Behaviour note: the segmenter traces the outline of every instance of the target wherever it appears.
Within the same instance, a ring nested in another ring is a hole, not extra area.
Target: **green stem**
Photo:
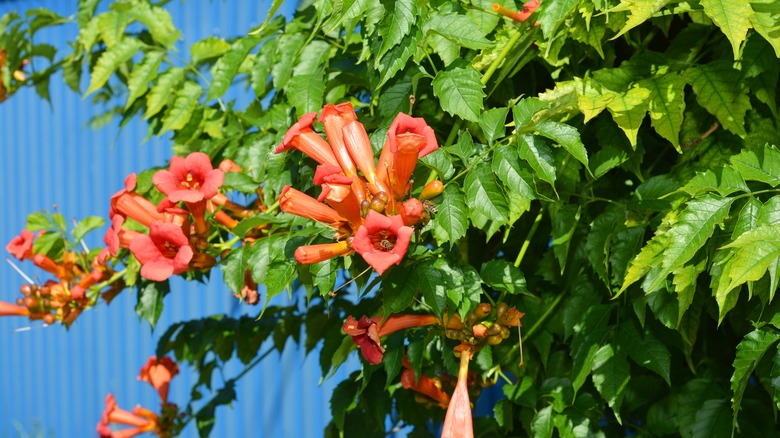
[[[522,245],[519,253],[514,263],[514,267],[519,267],[526,253],[531,241],[537,230],[543,216],[544,206],[541,207],[539,211]]]
[[[280,204],[279,201],[277,201],[266,209],[263,213],[272,213],[279,208]]]
[[[551,304],[534,324],[528,331],[525,336],[525,340],[531,339],[534,334],[540,329],[561,302],[565,294],[561,292],[555,299]]]

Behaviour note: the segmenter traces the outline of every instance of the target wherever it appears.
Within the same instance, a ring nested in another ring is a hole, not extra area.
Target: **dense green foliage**
[[[227,41],[210,36],[177,55],[171,50],[180,33],[162,6],[140,0],[114,1],[106,12],[95,14],[97,1],[82,0],[75,20],[81,29],[73,51],[60,60],[68,86],[114,108],[104,117],[146,118],[150,135],[172,137],[177,156],[202,150],[216,163],[228,157],[245,170],[226,175],[226,188],[256,197],[259,209],[232,230],[220,230],[211,240],[225,283],[239,294],[248,268],[255,282],[265,285],[260,304],[287,290],[293,298],[289,307],[265,307],[259,320],[216,317],[170,326],[158,346],[158,356],[170,353],[200,370],[201,379],[192,396],[200,397],[213,371],[234,355],[251,367],[267,338],[281,351],[289,337],[310,351],[320,344],[323,377],[332,373],[356,347],[341,330],[344,318],[399,313],[470,314],[480,302],[505,303],[524,312],[522,346],[512,338],[480,349],[470,366],[479,381],[507,380],[492,417],[475,418],[476,436],[620,436],[629,432],[652,436],[775,436],[780,398],[780,301],[775,301],[780,263],[780,164],[777,85],[780,72],[780,6],[773,1],[545,0],[527,22],[515,22],[492,12],[492,1],[316,0],[302,4],[292,21],[274,18]],[[364,273],[368,265],[356,255],[301,266],[292,257],[297,246],[328,240],[333,231],[276,209],[285,184],[314,195],[314,162],[300,153],[272,153],[299,116],[345,100],[353,103],[377,153],[390,123],[400,111],[424,118],[438,136],[440,149],[422,158],[412,178],[419,183],[439,179],[445,184],[429,223],[417,233],[402,263],[378,277]],[[401,331],[386,338],[383,364],[368,365],[336,388],[331,401],[333,419],[326,436],[383,436],[388,415],[395,425],[414,425],[413,436],[429,436],[429,420],[442,421],[446,410],[434,405],[425,409],[399,381],[404,353],[417,374],[457,376],[458,362],[441,326]],[[167,291],[163,283],[140,281],[138,312],[154,324]],[[0,46],[10,47],[12,26],[58,23],[58,19],[37,11],[24,19],[7,16],[0,24]],[[235,397],[229,384],[196,417],[203,436],[208,434],[215,407]],[[140,173],[137,192],[159,199],[151,180],[154,170]],[[40,46],[22,47],[13,60],[55,54]],[[237,92],[255,94],[250,105],[242,109],[222,97]],[[126,253],[125,284],[134,285],[140,265]],[[47,73],[29,78],[45,99]],[[233,246],[262,228],[255,245]],[[82,71],[91,76],[88,90],[78,90]],[[353,279],[358,291],[340,287],[345,278]],[[515,11],[523,6],[504,0],[501,4]],[[9,84],[11,71],[5,65],[2,78]]]

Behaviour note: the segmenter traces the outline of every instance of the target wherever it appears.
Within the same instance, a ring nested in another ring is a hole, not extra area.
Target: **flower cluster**
[[[20,235],[13,238],[5,248],[9,253],[20,261],[31,260],[38,267],[55,276],[56,280],[51,279],[41,284],[37,284],[25,276],[30,284],[21,285],[20,290],[23,296],[18,298],[15,304],[0,302],[0,316],[15,315],[28,317],[32,320],[43,320],[47,325],[59,321],[69,327],[82,312],[96,301],[87,296],[87,290],[112,277],[115,271],[107,262],[108,251],[103,251],[91,260],[87,258],[87,253],[78,254],[68,250],[58,252],[54,260],[44,252],[34,252],[34,240],[46,234],[43,230],[36,235],[24,229]],[[125,285],[119,281],[107,285],[102,297],[109,302]]]
[[[519,22],[523,22],[527,20],[536,10],[541,4],[541,2],[537,0],[532,0],[525,3],[522,11],[516,12],[509,9],[495,2],[492,6],[493,10],[499,14]]]
[[[4,102],[7,99],[9,92],[0,74],[0,103]],[[21,82],[26,80],[27,78],[22,70],[14,70],[12,75],[14,79]],[[6,62],[6,55],[4,50],[0,49],[0,69],[2,69]],[[28,62],[28,60],[24,60],[21,67],[23,68]]]
[[[167,356],[159,360],[153,355],[140,370],[138,380],[145,381],[154,387],[161,399],[161,411],[159,415],[151,410],[138,406],[129,411],[119,408],[113,395],[109,392],[105,401],[105,409],[101,418],[96,427],[98,433],[101,438],[128,438],[148,432],[164,438],[174,436],[176,426],[174,421],[179,413],[176,405],[168,402],[168,392],[170,381],[179,372],[178,365]],[[110,424],[132,426],[132,428],[128,428],[117,431],[112,430]]]
[[[120,248],[128,248],[141,264],[141,276],[152,281],[163,281],[174,275],[191,270],[201,270],[211,268],[216,262],[215,257],[204,251],[208,246],[209,223],[207,213],[211,214],[218,223],[228,228],[234,228],[238,221],[225,211],[237,212],[236,216],[242,216],[246,211],[228,200],[219,190],[224,181],[224,169],[231,171],[237,167],[228,160],[215,170],[207,154],[194,152],[185,157],[172,157],[169,169],[159,170],[153,177],[153,182],[159,191],[167,196],[157,205],[135,191],[137,175],[131,174],[125,179],[125,188],[112,195],[109,213],[112,225],[105,235],[104,240],[112,256],[116,256]],[[129,219],[135,223],[133,227],[126,226]],[[139,229],[147,229],[149,234],[135,230]]]
[[[282,142],[276,149],[276,154],[295,148],[318,162],[313,182],[322,188],[317,200],[293,188],[285,187],[279,199],[282,211],[321,222],[335,230],[333,243],[302,246],[295,251],[295,259],[304,264],[316,263],[341,255],[347,255],[356,252],[381,275],[391,266],[400,264],[406,252],[413,233],[413,226],[424,223],[428,218],[421,199],[410,197],[412,183],[411,178],[418,159],[436,150],[438,144],[432,129],[423,120],[400,113],[390,126],[384,146],[376,163],[368,135],[350,103],[325,105],[319,118],[323,125],[328,142],[312,129],[317,113],[306,113],[287,131]],[[439,182],[425,193],[429,197],[436,196],[442,190]]]

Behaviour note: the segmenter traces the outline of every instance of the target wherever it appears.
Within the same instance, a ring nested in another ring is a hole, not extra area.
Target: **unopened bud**
[[[480,339],[484,338],[486,335],[488,331],[488,329],[485,325],[481,324],[477,324],[472,327],[472,331],[474,335],[475,338]]]
[[[499,344],[505,339],[500,336],[502,335],[493,335],[495,336],[491,336],[487,337],[486,343],[489,345],[494,346]]]
[[[43,320],[45,324],[50,325],[55,323],[56,321],[56,317],[54,314],[50,313],[46,313],[43,317]]]
[[[490,314],[492,310],[492,306],[488,303],[482,303],[477,306],[477,307],[474,312],[477,316],[478,319],[484,318]]]
[[[33,297],[29,296],[25,298],[24,299],[24,306],[25,306],[32,310],[38,306],[38,301]]]
[[[437,196],[442,193],[444,188],[443,183],[439,180],[434,180],[427,184],[423,189],[420,195],[420,200],[427,200]]]
[[[361,209],[361,216],[364,217],[366,216],[368,212],[371,208],[371,201],[370,201],[366,199],[366,200],[361,201],[360,207]]]

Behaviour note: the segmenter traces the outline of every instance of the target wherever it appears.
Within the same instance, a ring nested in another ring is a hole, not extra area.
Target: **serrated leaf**
[[[620,412],[625,390],[630,378],[629,371],[629,365],[626,359],[626,355],[620,349],[616,349],[613,345],[608,344],[601,347],[594,355],[594,364],[592,372],[592,379],[595,387],[613,411],[619,422],[621,421]]]
[[[173,24],[171,16],[167,10],[161,7],[155,6],[145,2],[134,2],[126,6],[126,10],[130,18],[138,21],[142,23],[148,28],[149,32],[154,40],[166,47],[172,46],[178,38],[180,33]],[[116,7],[121,4],[115,4]]]
[[[261,40],[259,37],[251,36],[247,36],[233,43],[230,50],[218,59],[211,70],[211,82],[206,99],[208,101],[221,97],[225,93],[232,83],[235,76],[238,72],[239,68],[249,53]]]
[[[780,340],[780,333],[773,329],[769,328],[755,330],[747,334],[738,345],[736,351],[736,356],[733,364],[734,372],[730,380],[733,394],[732,403],[733,417],[735,426],[737,417],[745,390],[756,366],[766,352]]]
[[[479,124],[484,133],[489,145],[492,145],[495,140],[502,137],[506,134],[506,128],[505,124],[508,111],[508,107],[500,107],[498,108],[493,108],[482,113],[479,120]]]
[[[468,211],[464,197],[457,184],[449,184],[442,193],[442,201],[437,205],[438,211],[434,218],[434,235],[439,243],[443,243],[450,242],[454,243],[464,236],[468,227]]]
[[[305,113],[318,111],[322,106],[325,89],[325,85],[323,76],[319,74],[312,74],[308,75],[296,75],[291,78],[285,89],[285,93],[291,105],[296,108],[296,115],[299,117]]]
[[[564,205],[560,204],[553,204],[550,209],[550,214],[552,223],[551,240],[550,244],[552,245],[553,251],[559,263],[561,273],[563,273],[565,268],[572,237],[573,236],[580,218],[581,209],[581,205],[568,204]]]
[[[774,49],[776,57],[780,58],[780,11],[771,8],[777,4],[772,0],[754,0],[750,2],[754,12],[749,18],[751,24],[757,33],[769,42]]]
[[[548,147],[539,137],[531,135],[518,135],[518,151],[519,157],[526,161],[535,172],[538,177],[552,185],[554,185],[556,178],[556,173],[554,165],[554,160]]]
[[[111,11],[100,14],[95,19],[96,25],[100,35],[108,48],[110,49],[123,40],[124,32],[130,20],[126,12],[121,10],[119,11]]]
[[[550,104],[537,98],[525,98],[516,103],[512,108],[513,119],[515,123],[515,127],[519,130],[528,125],[532,124],[534,116],[541,111],[549,107]]]
[[[728,214],[733,198],[722,198],[708,195],[688,201],[685,209],[680,215],[677,222],[673,224],[668,233],[669,237],[668,246],[664,252],[661,267],[654,280],[644,289],[648,292],[655,290],[660,286],[670,272],[682,266],[693,258],[694,254],[701,248],[712,235],[716,225],[723,221]]]
[[[651,123],[657,133],[672,143],[680,153],[679,135],[683,120],[683,115],[685,108],[684,80],[680,75],[671,73],[661,76],[656,76],[640,83],[650,91],[649,112]]]
[[[548,438],[552,437],[554,425],[553,421],[554,417],[553,409],[552,405],[548,405],[548,406],[538,411],[532,422],[532,429],[534,437],[544,438]]]
[[[393,5],[393,10],[383,20],[380,25],[380,29],[382,37],[382,44],[376,56],[380,58],[386,54],[388,50],[400,43],[404,37],[408,34],[416,21],[417,15],[416,6],[412,0],[396,0]]]
[[[504,184],[508,191],[508,196],[519,195],[527,199],[536,199],[533,177],[526,168],[521,167],[520,158],[516,148],[511,145],[504,145],[497,147],[494,151],[492,165],[492,170]]]
[[[127,37],[105,51],[99,58],[91,75],[90,85],[84,95],[88,95],[100,88],[108,81],[111,76],[122,64],[130,59],[140,50],[145,46],[141,41],[134,38]]]
[[[730,158],[730,162],[740,173],[745,180],[762,182],[770,185],[774,187],[780,185],[780,152],[776,147],[766,145],[753,149],[745,149],[738,154]]]
[[[509,210],[506,201],[506,197],[497,183],[490,168],[487,164],[478,164],[467,174],[464,182],[464,186],[466,191],[466,200],[470,211],[479,213],[497,222],[507,222]]]
[[[167,104],[169,99],[178,88],[180,83],[184,78],[184,71],[182,68],[174,67],[161,74],[147,95],[147,108],[143,118],[148,119],[160,112]]]
[[[744,116],[747,110],[751,108],[750,102],[746,90],[741,86],[742,82],[741,73],[733,68],[730,62],[724,61],[714,61],[710,63],[690,68],[684,72],[684,79],[691,84],[699,104],[716,117],[723,127],[736,134],[742,136],[746,136]]]
[[[184,127],[190,119],[198,103],[203,91],[202,87],[191,81],[186,81],[181,88],[177,90],[173,101],[162,120],[163,124],[158,136],[170,130],[178,130]]]
[[[417,50],[417,46],[422,36],[421,32],[417,31],[413,32],[403,37],[401,43],[396,45],[381,58],[377,57],[374,67],[379,72],[380,76],[378,87],[382,86],[394,77],[400,71],[406,66],[407,62]]]
[[[480,81],[481,75],[470,63],[460,60],[452,63],[446,70],[438,72],[432,83],[434,92],[441,102],[442,109],[453,115],[458,116],[468,121],[477,122],[483,107],[483,100],[485,96],[483,90],[484,86]]]
[[[193,44],[190,48],[191,58],[193,64],[197,64],[204,60],[211,59],[222,56],[230,50],[231,44],[215,36],[210,36]]]
[[[687,193],[693,197],[705,192],[714,192],[726,197],[736,192],[748,192],[749,189],[741,175],[734,167],[728,166],[724,166],[697,174],[683,186],[680,190]]]
[[[382,292],[384,307],[384,314],[387,315],[404,311],[414,302],[414,298],[419,288],[417,275],[417,271],[414,269],[403,272],[399,269],[394,269],[383,282]]]
[[[276,43],[276,51],[274,56],[275,62],[271,70],[273,84],[276,89],[283,89],[289,80],[299,51],[303,45],[306,39],[305,35],[299,33],[289,34],[286,33],[275,39]]]
[[[731,43],[735,60],[739,59],[740,55],[740,48],[750,28],[750,18],[753,13],[749,3],[745,1],[717,0],[700,0],[705,14],[721,29]]]
[[[96,216],[90,216],[85,218],[77,223],[73,231],[74,240],[77,242],[83,239],[86,235],[86,234],[95,229],[101,227],[106,224],[103,218]]]
[[[137,284],[138,300],[135,310],[139,317],[147,320],[153,330],[162,312],[163,306],[163,299],[170,291],[170,286],[168,280],[162,282],[146,281],[142,281]]]
[[[615,94],[606,105],[615,122],[625,134],[631,143],[632,148],[636,149],[637,134],[647,111],[650,94],[650,91],[642,87],[633,87],[624,93]]]
[[[637,329],[635,325],[631,323],[621,325],[617,332],[622,345],[627,348],[629,357],[638,364],[658,374],[671,386],[670,376],[671,362],[671,354],[668,348],[654,336],[652,331],[646,331],[642,335]]]
[[[420,159],[422,163],[436,172],[441,180],[446,180],[452,177],[455,171],[455,169],[453,165],[451,156],[442,148],[440,148]]]
[[[560,0],[554,1],[542,2],[539,11],[539,15],[538,22],[541,26],[544,37],[548,40],[552,40],[557,30],[566,19],[574,10],[578,3],[578,0]]]
[[[652,269],[661,265],[664,251],[669,244],[669,234],[666,232],[656,232],[656,235],[645,245],[631,262],[630,266],[626,272],[621,289],[619,290],[618,295],[625,291],[629,286],[643,277]],[[651,291],[646,289],[646,293]]]
[[[148,84],[157,77],[158,70],[165,55],[163,51],[151,51],[146,53],[143,61],[134,67],[128,78],[128,98],[125,106],[125,110],[131,107],[135,100],[144,94],[148,89]]]
[[[762,225],[742,233],[737,239],[722,248],[736,248],[731,257],[724,266],[722,276],[731,280],[727,283],[720,282],[720,286],[716,292],[716,297],[724,296],[736,287],[749,281],[756,281],[762,278],[766,273],[780,258],[780,224]]]
[[[626,215],[625,210],[608,209],[595,218],[591,224],[587,239],[585,245],[585,249],[592,267],[604,284],[610,286],[609,263],[609,256],[612,244],[615,234],[623,228]]]
[[[614,40],[630,30],[648,20],[668,4],[670,0],[621,0],[620,4],[609,12],[628,11],[630,14],[622,29],[611,39]]]
[[[585,166],[588,167],[588,159],[585,147],[580,138],[579,132],[572,126],[562,123],[546,120],[534,125],[534,130],[541,135],[554,141],[558,144],[566,149],[571,155]]]
[[[522,271],[510,263],[504,260],[492,260],[483,264],[480,270],[480,276],[486,285],[498,291],[507,292],[511,294],[528,293],[526,286],[526,281]]]
[[[446,303],[447,299],[445,284],[446,284],[440,271],[429,264],[421,264],[415,268],[416,274],[423,299],[425,304],[430,307],[433,312],[437,317],[441,318],[447,307]]]
[[[223,260],[221,264],[221,268],[225,285],[232,291],[239,294],[245,283],[245,273],[247,268],[248,254],[249,253],[248,246],[241,247],[232,249],[228,255]]]
[[[461,46],[471,49],[479,50],[493,45],[485,36],[481,29],[474,24],[468,16],[454,13],[445,13],[443,14],[433,14],[423,25],[423,30],[426,35],[430,32],[434,32]]]
[[[39,212],[35,212],[27,215],[26,229],[31,232],[43,230],[50,230],[54,228],[54,224],[52,222],[49,217]]]
[[[333,420],[339,430],[343,430],[346,412],[354,408],[359,390],[359,384],[351,379],[347,379],[339,383],[333,391],[330,401],[330,406],[333,417]]]
[[[698,438],[724,438],[731,437],[730,411],[727,401],[718,399],[719,400],[708,400],[697,407],[695,418],[691,427],[691,437]]]

